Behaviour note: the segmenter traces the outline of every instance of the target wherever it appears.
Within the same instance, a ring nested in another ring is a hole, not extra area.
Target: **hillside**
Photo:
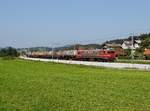
[[[111,43],[109,44],[113,43],[118,44],[122,44],[124,40],[125,41],[131,41],[131,36],[126,38],[120,39],[116,39],[107,41],[101,44],[85,44],[87,45],[80,44],[76,44],[63,46],[59,47],[55,47],[54,50],[66,50],[81,49],[99,49],[103,48],[104,44]],[[138,39],[142,40],[142,47],[143,49],[147,47],[150,47],[150,41],[149,43],[150,39],[150,33],[146,34],[142,34],[139,36],[134,36],[134,40],[138,40]],[[19,48],[18,51],[28,51],[26,50],[35,51],[50,51],[53,49],[49,47],[32,47],[30,48]]]

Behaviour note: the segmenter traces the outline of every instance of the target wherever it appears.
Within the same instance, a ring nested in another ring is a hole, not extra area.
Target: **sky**
[[[80,43],[101,43],[107,40],[126,37],[132,33],[137,34],[150,32],[150,0],[0,0],[0,47],[12,46],[18,48],[28,47],[45,46],[64,45]]]

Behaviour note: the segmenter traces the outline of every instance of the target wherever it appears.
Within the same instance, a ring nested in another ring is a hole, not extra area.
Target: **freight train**
[[[27,53],[26,57],[27,55],[27,57],[38,58],[47,58],[54,59],[69,60],[73,60],[88,61],[101,61],[105,62],[110,61],[115,61],[117,57],[117,55],[115,51],[111,50],[106,50],[99,49],[95,50],[72,50],[58,51],[42,52],[33,52]]]

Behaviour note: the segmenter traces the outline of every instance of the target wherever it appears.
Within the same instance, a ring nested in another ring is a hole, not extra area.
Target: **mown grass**
[[[35,62],[31,61],[17,60],[0,60],[0,111],[150,111],[150,72],[145,71],[131,70],[122,70],[102,68],[91,67],[75,65],[70,65],[51,63]]]
[[[124,60],[126,59],[122,60],[120,59],[115,62],[122,63],[126,63],[139,64],[150,64],[150,60],[133,60],[133,62],[130,58],[130,60]]]

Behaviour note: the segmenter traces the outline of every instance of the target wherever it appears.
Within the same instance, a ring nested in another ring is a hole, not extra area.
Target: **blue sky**
[[[76,43],[101,43],[106,40],[125,37],[130,33],[141,33],[150,32],[150,0],[1,0],[0,3],[0,47],[10,46],[19,47],[42,46],[50,46],[53,44],[59,43],[61,45]]]

